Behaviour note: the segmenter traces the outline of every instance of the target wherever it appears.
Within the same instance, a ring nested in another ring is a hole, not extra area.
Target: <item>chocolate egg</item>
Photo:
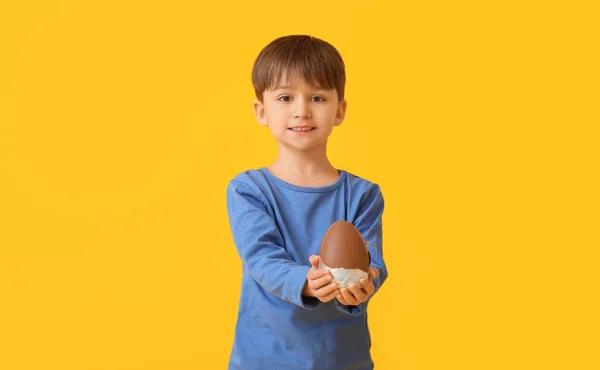
[[[370,259],[367,247],[369,243],[365,242],[359,230],[351,223],[347,221],[337,221],[331,225],[323,237],[320,249],[320,258],[323,264],[331,268],[341,268],[349,270],[358,269],[368,273],[370,268]]]

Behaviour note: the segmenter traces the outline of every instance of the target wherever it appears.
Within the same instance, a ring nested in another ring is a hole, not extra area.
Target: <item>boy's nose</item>
[[[294,114],[294,118],[310,118],[310,114],[307,112],[305,113]]]
[[[310,111],[307,104],[305,103],[298,103],[295,111],[293,115],[294,118],[310,118]]]

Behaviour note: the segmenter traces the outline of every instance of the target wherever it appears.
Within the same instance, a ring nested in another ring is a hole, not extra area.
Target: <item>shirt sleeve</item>
[[[384,208],[384,201],[380,186],[375,186],[369,193],[358,210],[356,218],[353,223],[356,228],[361,232],[364,240],[370,243],[368,249],[371,259],[370,267],[379,269],[379,276],[372,280],[375,290],[368,300],[356,306],[352,305],[348,306],[342,304],[336,299],[334,300],[337,308],[343,312],[355,316],[363,314],[366,310],[371,299],[378,291],[388,276],[387,268],[383,259],[382,234],[382,219]]]
[[[261,195],[249,185],[240,181],[231,180],[227,188],[227,207],[230,226],[235,246],[243,264],[253,279],[257,281],[265,290],[281,299],[292,303],[306,309],[315,309],[324,303],[313,297],[302,297],[302,291],[307,280],[306,276],[311,267],[307,265],[302,265],[295,262],[284,248],[284,239],[276,224],[275,220],[269,215],[266,204],[261,201]]]

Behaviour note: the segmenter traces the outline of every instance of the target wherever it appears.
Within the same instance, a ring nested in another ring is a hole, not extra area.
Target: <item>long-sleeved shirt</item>
[[[357,306],[345,306],[335,299],[325,304],[314,297],[301,296],[311,265],[308,258],[313,254],[319,255],[321,241],[327,230],[335,221],[345,220],[353,223],[361,233],[365,241],[370,242],[371,267],[379,269],[380,275],[373,280],[376,294],[389,274],[383,259],[382,238],[382,218],[384,202],[380,186],[341,169],[338,178],[333,184],[317,187],[306,187],[294,185],[275,176],[264,167],[243,172],[234,177],[227,186],[227,202],[228,216],[235,246],[242,262],[243,275],[235,335],[228,368],[249,370],[339,369],[372,369],[374,365],[370,353],[371,341],[367,317],[367,307],[371,298]]]

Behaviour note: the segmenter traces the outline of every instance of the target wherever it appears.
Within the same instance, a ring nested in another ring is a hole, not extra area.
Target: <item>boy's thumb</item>
[[[319,257],[316,255],[311,255],[309,258],[310,263],[314,266],[312,267],[318,267],[319,261]]]

